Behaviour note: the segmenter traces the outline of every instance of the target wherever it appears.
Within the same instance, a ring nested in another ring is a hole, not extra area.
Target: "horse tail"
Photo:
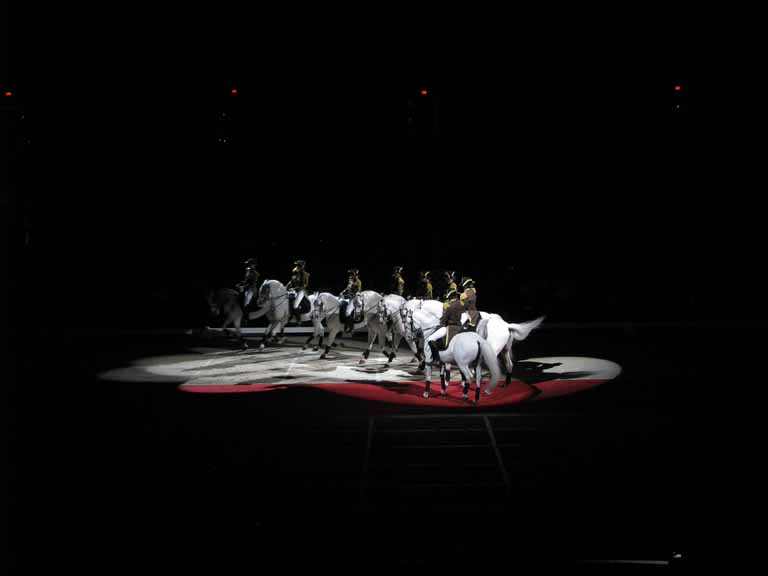
[[[476,329],[476,333],[484,339],[487,339],[488,332],[487,325],[489,320],[486,318],[479,321]]]
[[[485,389],[489,391],[497,384],[501,377],[501,372],[497,357],[489,343],[485,340],[479,337],[477,341],[479,346],[478,354],[482,354],[484,364],[488,367],[491,373],[491,378]],[[476,367],[479,371],[480,366]]]
[[[546,317],[542,316],[531,321],[519,324],[510,323],[506,324],[510,332],[514,337],[514,340],[521,341],[528,337],[531,331],[538,327]]]

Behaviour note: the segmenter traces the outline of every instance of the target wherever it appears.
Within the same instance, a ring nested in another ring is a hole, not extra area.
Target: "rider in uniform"
[[[291,312],[296,317],[296,321],[300,323],[301,314],[299,311],[299,306],[303,298],[305,298],[308,290],[309,280],[309,273],[305,271],[306,263],[302,260],[298,260],[294,262],[291,279],[286,287],[289,291],[292,289],[296,291],[296,295]]]
[[[346,316],[346,310],[349,300],[353,299],[362,289],[362,285],[358,269],[354,268],[349,270],[348,271],[348,283],[345,289],[341,292],[340,296],[342,300],[342,313],[341,317],[345,319],[345,332],[350,333],[353,331],[354,325],[354,319],[352,315]]]
[[[419,281],[420,283],[418,291],[417,298],[426,299],[433,299],[433,288],[431,282],[431,273],[428,271],[421,271]]]
[[[431,380],[431,365],[434,360],[439,359],[438,352],[442,349],[446,349],[448,344],[453,336],[461,331],[461,316],[464,311],[464,308],[459,299],[459,294],[455,291],[450,291],[447,295],[447,302],[440,322],[441,327],[438,329],[427,338],[424,348],[425,380],[426,388],[423,396],[427,399]],[[443,342],[440,341],[444,338]]]
[[[405,282],[401,275],[403,267],[401,266],[395,266],[393,271],[390,288],[390,293],[395,294],[402,296],[404,295],[404,286]]]
[[[446,285],[445,298],[446,302],[448,294],[452,291],[457,291],[458,293],[458,288],[455,279],[455,271],[445,271],[444,276],[444,280]]]
[[[257,269],[257,258],[249,258],[244,263],[246,267],[244,279],[235,286],[241,297],[241,302],[243,314],[243,323],[244,325],[248,317],[247,310],[254,294],[258,288],[258,282],[260,275]]]
[[[462,280],[462,286],[464,289],[461,295],[461,301],[468,316],[467,322],[469,327],[476,328],[478,322],[481,317],[477,308],[477,293],[473,279],[465,276]]]

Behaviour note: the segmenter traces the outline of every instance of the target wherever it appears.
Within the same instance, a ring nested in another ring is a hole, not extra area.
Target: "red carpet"
[[[180,389],[188,392],[203,393],[229,393],[266,392],[287,389],[291,387],[313,387],[344,395],[375,401],[397,404],[462,408],[476,406],[469,401],[461,399],[461,386],[459,382],[454,382],[447,388],[447,397],[440,396],[440,381],[433,382],[430,388],[430,399],[423,399],[424,381],[416,382],[399,382],[323,383],[290,385],[282,384],[210,385],[180,385]],[[596,386],[607,380],[601,379],[556,379],[535,384],[541,393],[532,398],[537,400],[570,394]],[[533,393],[530,387],[519,381],[513,380],[508,387],[496,386],[490,395],[481,394],[478,406],[493,406],[519,403],[532,397]],[[474,398],[474,387],[470,387],[469,399]]]

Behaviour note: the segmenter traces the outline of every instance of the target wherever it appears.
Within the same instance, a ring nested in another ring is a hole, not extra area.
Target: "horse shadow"
[[[544,363],[528,361],[522,361],[514,363],[511,375],[513,378],[532,386],[538,383],[554,380],[569,379],[574,379],[588,376],[593,373],[589,371],[577,371],[554,373],[548,373],[547,370],[562,365],[560,362],[554,363]]]

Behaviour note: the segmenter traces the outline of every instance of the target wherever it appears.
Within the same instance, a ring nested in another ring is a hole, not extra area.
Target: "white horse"
[[[418,348],[423,348],[423,344],[435,331],[441,327],[440,319],[425,309],[418,309],[412,310],[406,309],[402,309],[401,314],[406,333],[414,343],[421,342],[421,346],[417,348],[416,357],[422,361],[418,370],[424,370],[426,380],[431,380],[431,365],[426,365],[423,354]],[[446,378],[450,382],[450,363],[446,363],[444,370],[441,374],[441,378]],[[466,380],[462,372],[462,381]]]
[[[419,310],[430,314],[439,321],[442,317],[445,307],[443,303],[437,300],[428,300],[416,298],[412,298],[406,302],[401,312],[403,319],[403,323],[408,322],[412,312]],[[415,356],[417,360],[423,360],[423,350],[424,340],[421,340],[419,335],[415,340],[416,351]],[[421,364],[419,369],[423,369],[423,364]]]
[[[423,310],[430,313],[438,319],[441,319],[444,309],[443,303],[437,300],[426,300],[413,298],[405,302],[405,309],[410,311]]]
[[[275,334],[280,334],[281,338],[279,342],[284,341],[283,334],[285,326],[290,318],[289,298],[290,293],[280,281],[269,279],[264,281],[259,290],[257,301],[258,310],[249,314],[249,319],[256,319],[266,314],[270,323],[260,344],[260,348],[264,348],[268,340]],[[311,319],[312,306],[309,311],[299,318],[303,321]],[[314,294],[307,297],[311,304],[316,296]]]
[[[499,314],[488,314],[484,319],[481,312],[481,319],[478,324],[477,333],[489,343],[497,356],[503,353],[503,357],[507,374],[503,386],[507,385],[511,382],[513,366],[512,351],[513,342],[526,339],[530,332],[539,326],[544,320],[543,316],[524,323],[507,323]]]
[[[323,347],[324,334],[324,330],[321,323],[324,319],[329,331],[329,337],[324,351],[320,357],[321,359],[325,358],[331,347],[338,333],[342,331],[344,327],[340,315],[340,298],[328,292],[324,292],[316,295],[313,301],[313,305],[311,314],[311,318],[314,328],[314,332],[306,341],[303,349],[307,347],[314,337],[318,337],[318,344],[313,347],[313,351],[317,351],[319,347]]]
[[[374,343],[378,337],[379,351],[388,357],[391,362],[395,355],[393,349],[388,355],[385,351],[386,341],[388,308],[385,298],[379,293],[368,289],[357,294],[349,301],[353,309],[354,318],[360,317],[367,326],[368,330],[368,346],[364,351],[359,363],[363,365],[368,358]]]
[[[462,392],[462,399],[468,399],[469,383],[472,379],[472,374],[470,370],[470,366],[474,367],[476,378],[476,387],[473,403],[479,402],[482,377],[482,363],[490,370],[491,377],[485,389],[484,394],[490,394],[500,378],[500,368],[497,357],[489,343],[475,332],[462,332],[452,338],[447,349],[438,353],[441,364],[441,395],[446,395],[447,378],[443,376],[444,365],[455,363],[462,374],[464,382]],[[424,399],[429,397],[430,383],[428,379],[425,384]]]
[[[406,330],[403,319],[402,311],[406,309],[407,302],[402,296],[395,294],[388,294],[383,297],[383,301],[385,306],[384,317],[392,339],[392,357],[396,356],[402,338],[405,338],[411,350],[416,358],[419,354],[415,339],[413,338],[412,333]]]
[[[210,291],[207,296],[207,300],[211,316],[216,319],[223,318],[220,330],[227,336],[228,332],[227,326],[231,325],[234,330],[236,338],[243,348],[248,348],[247,342],[242,336],[241,332],[242,308],[240,304],[240,297],[238,292],[232,289],[225,288]]]

